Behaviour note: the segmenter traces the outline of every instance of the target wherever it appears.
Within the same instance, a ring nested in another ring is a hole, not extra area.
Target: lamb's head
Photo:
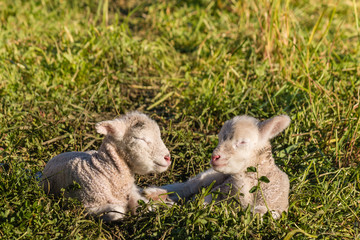
[[[288,127],[290,123],[290,119],[288,116],[284,115],[277,116],[262,122],[253,117],[242,115],[244,116],[237,116],[232,119],[225,122],[218,136],[219,140],[218,146],[216,148],[213,152],[211,160],[211,164],[216,171],[222,172],[228,174],[233,174],[245,171],[248,167],[256,165],[257,156],[261,150],[267,147],[270,147],[270,139],[274,137]]]
[[[157,123],[144,114],[136,112],[132,112],[110,121],[104,121],[95,125],[98,133],[106,135],[107,141],[109,141],[115,145],[118,153],[128,164],[133,172],[142,175],[154,172],[158,173],[163,172],[168,168],[171,163],[169,151],[162,140],[159,127]]]

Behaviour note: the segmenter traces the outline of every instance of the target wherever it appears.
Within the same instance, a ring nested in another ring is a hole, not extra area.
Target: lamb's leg
[[[143,197],[140,193],[140,189],[134,184],[132,191],[129,196],[128,208],[132,211],[133,214],[136,214],[136,208],[137,208],[139,204],[138,203],[139,200],[143,200],[144,202],[148,202],[148,199]]]
[[[234,186],[231,184],[233,184],[233,180],[231,177],[227,177],[227,178],[223,180],[221,184],[215,186],[211,191],[212,194],[207,195],[204,199],[204,204],[209,204],[212,202],[213,198],[213,193],[217,192],[218,194],[216,197],[216,201],[219,201],[225,199],[238,193],[238,189]]]
[[[260,191],[256,200],[256,204],[254,209],[254,213],[260,213],[261,216],[265,214],[269,210],[272,215],[273,219],[278,219],[281,217],[282,213],[287,211],[288,207],[288,201],[289,189],[290,187],[288,178],[286,174],[278,170],[279,174],[277,176],[270,178],[270,183],[261,183],[262,194]],[[274,169],[275,174],[277,169]],[[265,198],[266,195],[266,200]]]
[[[87,208],[87,212],[91,215],[96,216],[103,214],[100,218],[107,222],[116,221],[120,220],[121,219],[124,217],[127,209],[123,206],[118,204],[107,204],[97,207]]]
[[[155,196],[157,192],[160,194],[166,193],[163,191],[169,192],[175,192],[169,195],[170,199],[176,202],[179,200],[179,196],[182,200],[183,198],[187,199],[199,192],[202,187],[208,187],[211,183],[215,181],[215,186],[220,184],[229,176],[222,173],[217,172],[212,169],[210,169],[202,173],[201,173],[185,182],[181,183],[176,183],[159,187],[151,187],[144,190],[144,194],[148,196]]]

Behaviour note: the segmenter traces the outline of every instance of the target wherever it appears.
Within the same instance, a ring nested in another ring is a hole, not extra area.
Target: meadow
[[[360,38],[360,2],[353,0],[306,0],[302,1],[290,0],[216,0],[158,0],[154,1],[94,0],[73,1],[69,0],[5,0],[0,3],[0,239],[314,239],[360,239],[360,233]],[[172,165],[166,173],[136,177],[138,186],[161,185],[185,180],[208,168],[212,151],[217,146],[217,134],[225,121],[237,115],[245,114],[263,119],[282,114],[288,114],[292,120],[290,127],[272,142],[276,163],[289,176],[291,185],[289,211],[276,221],[267,214],[262,221],[247,209],[236,211],[225,203],[204,206],[201,193],[194,201],[172,206],[160,205],[156,211],[148,212],[144,205],[135,216],[129,216],[120,222],[107,224],[86,215],[81,204],[75,200],[47,196],[38,185],[37,177],[49,159],[64,151],[83,151],[99,148],[102,137],[95,132],[94,124],[133,110],[137,110],[148,114],[159,123],[164,141],[172,155]]]

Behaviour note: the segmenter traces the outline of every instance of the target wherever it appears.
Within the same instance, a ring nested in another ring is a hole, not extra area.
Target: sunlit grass
[[[72,238],[137,239],[142,238],[165,239],[220,239],[247,238],[252,239],[329,238],[354,239],[359,238],[360,199],[359,146],[360,118],[360,61],[359,20],[360,4],[355,1],[158,1],[6,1],[0,2],[0,200],[0,238]],[[94,123],[132,110],[138,110],[147,113],[161,125],[164,141],[171,151],[173,162],[170,170],[160,175],[136,176],[139,186],[159,185],[182,181],[208,168],[210,155],[217,143],[216,135],[224,122],[235,115],[246,114],[263,119],[279,114],[288,114],[292,120],[291,126],[273,142],[276,163],[289,175],[291,186],[289,211],[277,222],[267,215],[262,222],[247,209],[236,211],[226,204],[203,206],[201,196],[190,202],[171,207],[163,206],[151,213],[141,209],[138,215],[129,217],[118,223],[106,224],[85,216],[81,204],[61,198],[55,199],[46,195],[37,185],[36,172],[41,171],[50,158],[64,151],[82,151],[98,148],[102,138],[94,132]]]

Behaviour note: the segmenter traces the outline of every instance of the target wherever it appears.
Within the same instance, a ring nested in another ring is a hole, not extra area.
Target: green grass
[[[360,30],[359,25],[360,3],[354,0],[334,1],[265,1],[204,1],[106,1],[60,1],[36,0],[30,1],[0,1],[0,239],[78,238],[131,239],[231,239],[235,238],[258,239],[304,239],[317,237],[321,239],[355,239],[360,237],[360,106]],[[226,204],[203,206],[201,195],[195,201],[171,207],[161,206],[154,213],[140,209],[139,215],[130,217],[119,223],[107,224],[85,216],[83,207],[77,201],[48,197],[37,185],[35,173],[42,170],[49,158],[66,151],[82,151],[98,148],[102,137],[95,133],[94,124],[99,121],[112,118],[129,110],[138,110],[147,113],[160,124],[165,142],[171,152],[174,161],[170,169],[161,175],[137,176],[138,186],[160,185],[182,181],[210,167],[209,158],[218,141],[216,135],[224,122],[236,115],[246,114],[263,119],[279,114],[288,114],[292,119],[292,124],[284,133],[273,141],[275,161],[289,176],[291,183],[289,212],[277,222],[266,216],[262,222],[247,210],[235,211]]]

